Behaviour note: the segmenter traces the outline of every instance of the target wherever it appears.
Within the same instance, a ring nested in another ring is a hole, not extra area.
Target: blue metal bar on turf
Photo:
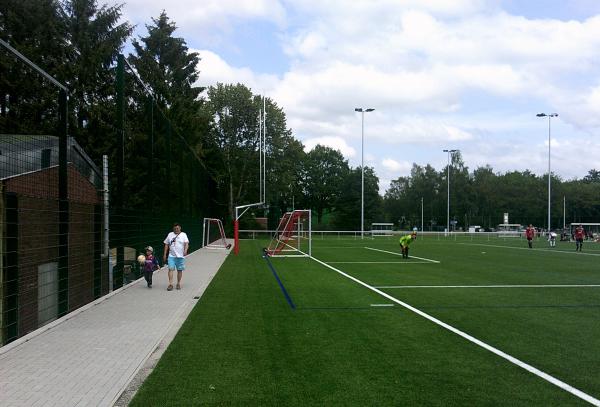
[[[288,303],[293,310],[297,309],[296,308],[296,307],[287,291],[284,286],[277,273],[269,258],[270,257],[265,254],[263,254],[263,259],[264,257],[267,263],[267,264],[271,270],[279,285]]]

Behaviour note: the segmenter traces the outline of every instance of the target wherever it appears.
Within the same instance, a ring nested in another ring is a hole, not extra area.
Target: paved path
[[[164,268],[155,273],[153,288],[148,289],[143,278],[130,284],[0,349],[0,405],[4,407],[23,406],[110,406],[114,405],[122,394],[152,356],[157,349],[166,347],[197,301],[194,297],[200,297],[228,255],[225,251],[201,249],[188,256],[181,290],[166,291],[167,283],[167,272]]]

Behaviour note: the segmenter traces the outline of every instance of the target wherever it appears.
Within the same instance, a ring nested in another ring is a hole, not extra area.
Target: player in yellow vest
[[[415,230],[412,234],[403,236],[399,239],[399,241],[402,253],[402,257],[404,258],[408,258],[409,246],[416,238],[416,232]]]

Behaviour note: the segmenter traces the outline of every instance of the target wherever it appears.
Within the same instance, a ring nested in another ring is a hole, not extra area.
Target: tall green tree
[[[3,0],[0,4],[0,36],[13,47],[58,80],[64,83],[67,76],[65,70],[65,62],[67,58],[69,37],[59,0]],[[0,131],[6,133],[51,134],[55,131],[58,106],[58,89],[42,76],[2,47],[0,49]]]
[[[266,160],[267,180],[266,185],[267,201],[284,211],[291,202],[291,193],[294,193],[293,185],[297,184],[304,155],[302,144],[293,138],[290,130],[287,126],[285,114],[269,97],[265,101],[260,95],[254,95],[249,88],[241,84],[219,84],[207,88],[207,103],[202,108],[204,115],[210,118],[210,129],[203,143],[206,150],[206,158],[210,171],[217,183],[220,192],[216,198],[219,204],[226,207],[229,217],[233,218],[235,206],[261,201],[259,190],[259,161],[260,112],[266,104]]]
[[[129,120],[128,129],[127,150],[132,152],[128,163],[126,187],[140,177],[140,172],[153,172],[158,182],[171,196],[179,210],[194,210],[201,204],[199,194],[205,187],[208,181],[203,169],[204,164],[200,160],[204,153],[202,139],[208,130],[208,122],[201,112],[203,101],[199,94],[205,89],[194,85],[199,77],[197,66],[200,59],[198,53],[190,52],[184,39],[173,35],[177,28],[164,11],[156,18],[152,18],[152,24],[146,26],[149,35],[133,40],[132,44],[134,49],[127,59],[136,72],[127,71],[128,116]],[[148,158],[151,144],[154,152],[154,167],[149,169]],[[137,74],[143,84],[138,83]],[[152,134],[154,142],[150,143]]]
[[[340,185],[339,192],[334,202],[334,207],[333,226],[339,230],[360,230],[361,224],[361,207],[362,173],[361,166],[350,170],[345,177],[343,177],[338,181]],[[379,180],[375,173],[374,169],[370,167],[365,167],[364,176],[364,226],[365,230],[370,230],[371,224],[383,220],[382,199],[379,193]]]
[[[196,144],[200,140],[201,134],[195,125],[199,119],[197,113],[202,104],[199,95],[205,89],[194,85],[200,76],[197,68],[200,58],[198,53],[190,52],[183,38],[175,37],[174,33],[177,28],[175,23],[171,21],[164,10],[157,19],[153,18],[153,24],[147,25],[148,35],[132,42],[135,52],[129,55],[128,60],[135,67],[141,78],[145,83],[149,84],[158,105],[166,110],[171,120],[185,136],[190,144]]]
[[[326,210],[333,210],[336,199],[340,194],[341,188],[340,182],[347,177],[350,170],[348,163],[344,158],[340,151],[321,145],[317,145],[308,153],[304,165],[302,186],[307,202],[310,206],[310,208],[316,211],[318,224],[322,223],[323,215]]]

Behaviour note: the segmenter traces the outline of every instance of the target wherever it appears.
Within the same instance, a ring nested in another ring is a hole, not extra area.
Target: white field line
[[[368,247],[363,247],[366,249],[381,252],[395,255],[400,256],[401,254],[402,253],[398,253],[384,250]],[[433,263],[440,263],[440,261],[424,258],[419,257],[415,256],[410,256],[410,258],[413,258],[417,259],[422,260]]]
[[[488,247],[503,248],[520,250],[535,251],[540,251],[554,253],[562,253],[578,255],[596,256],[600,256],[600,253],[578,252],[575,251],[555,250],[548,248],[545,249],[521,247],[498,245],[485,244],[477,243],[465,243],[459,242],[460,245],[479,246]]]
[[[406,265],[415,264],[430,264],[430,262],[428,261],[417,261],[413,262],[409,261],[329,261],[328,264],[408,264]]]
[[[600,400],[593,397],[558,379],[484,342],[432,316],[406,303],[401,301],[390,295],[374,287],[369,285],[358,279],[316,258],[311,256],[313,260],[351,280],[371,290],[413,312],[446,329],[487,350],[543,379],[593,405],[600,406]]]
[[[395,305],[393,304],[370,304],[371,307],[392,307]]]
[[[384,289],[389,289],[432,288],[587,288],[600,287],[600,284],[591,284],[587,285],[581,284],[576,284],[570,285],[566,284],[560,285],[553,285],[542,284],[538,285],[450,285],[446,286],[426,285],[414,285],[392,286],[375,286],[375,288]]]

